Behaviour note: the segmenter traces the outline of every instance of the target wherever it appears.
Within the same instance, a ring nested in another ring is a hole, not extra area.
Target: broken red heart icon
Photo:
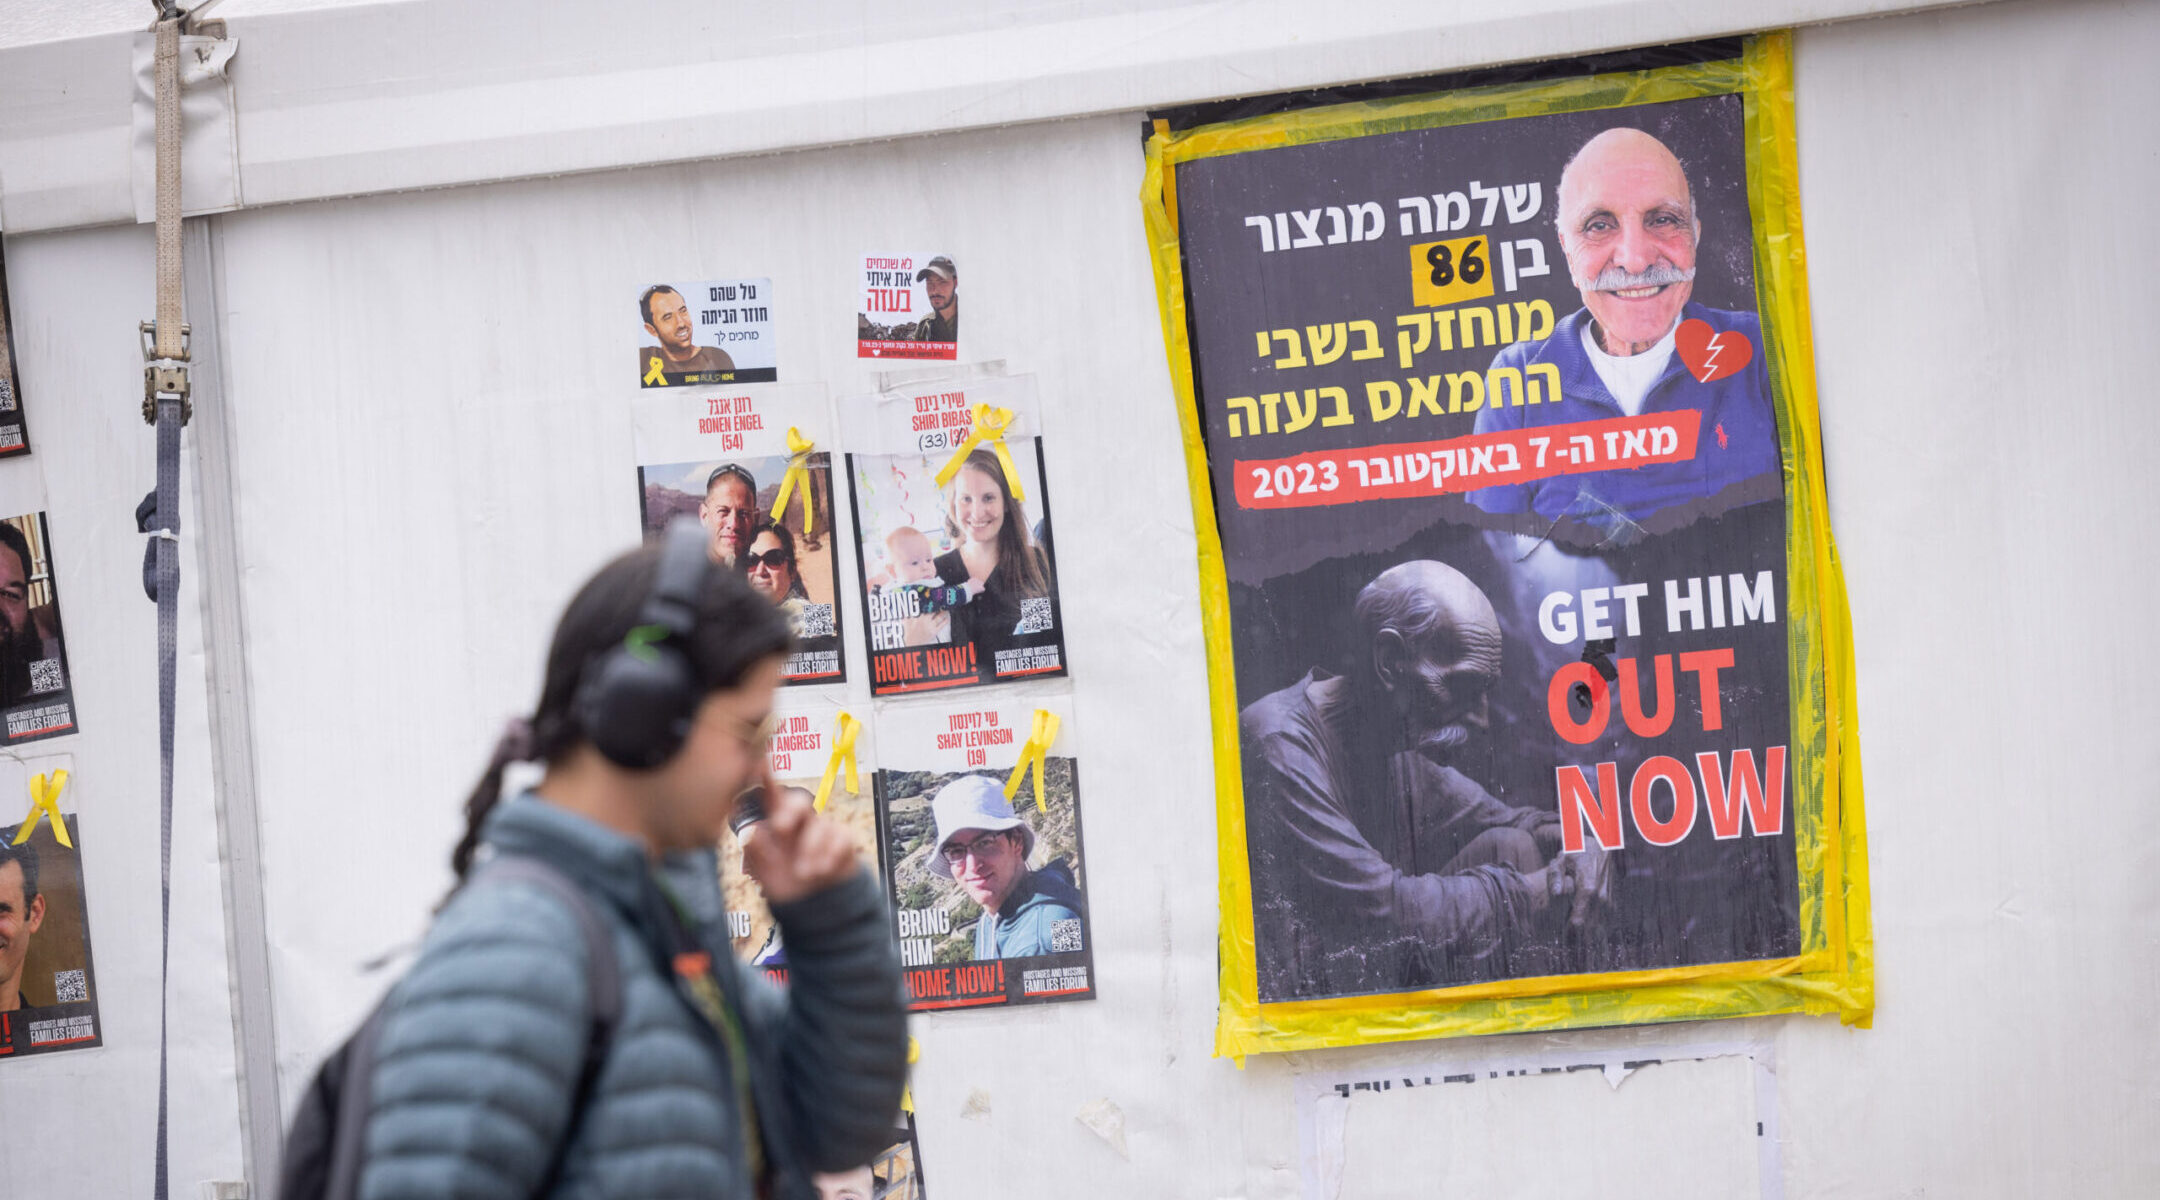
[[[1688,371],[1698,382],[1707,383],[1736,374],[1753,360],[1754,346],[1745,334],[1734,329],[1716,333],[1704,319],[1689,319],[1681,323],[1675,334],[1675,347]]]

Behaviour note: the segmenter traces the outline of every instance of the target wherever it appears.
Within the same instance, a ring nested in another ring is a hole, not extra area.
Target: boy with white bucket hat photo
[[[931,802],[938,842],[928,864],[935,873],[955,881],[984,911],[975,929],[974,959],[1020,958],[1052,953],[1057,922],[1078,921],[1083,903],[1069,867],[1061,860],[1033,869],[1028,864],[1037,839],[1035,831],[1017,814],[998,783],[978,774],[953,779],[939,790]]]

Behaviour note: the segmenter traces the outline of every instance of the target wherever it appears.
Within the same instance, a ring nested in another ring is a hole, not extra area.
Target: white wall
[[[239,115],[228,156],[246,204],[260,205],[819,146],[1079,116],[1923,9],[1945,0],[1381,0],[1326,5],[1297,0],[955,0],[909,5],[823,0],[705,6],[674,0],[524,0],[508,11],[500,0],[231,0],[214,11],[240,45],[231,76]],[[72,41],[30,45],[53,26],[40,1],[10,0],[0,17],[0,222],[16,233],[134,219],[129,190],[130,44],[147,13],[115,25],[104,0],[71,15]]]
[[[158,676],[155,610],[141,589],[142,537],[134,532],[134,507],[154,484],[154,436],[141,419],[142,367],[135,322],[154,311],[154,243],[147,228],[8,240],[7,270],[34,454],[0,465],[0,487],[45,482],[56,573],[81,733],[14,748],[25,756],[72,753],[76,763],[66,793],[80,814],[87,908],[103,1045],[7,1061],[0,1068],[0,1125],[10,1132],[0,1160],[0,1196],[149,1196],[156,1119],[160,913]],[[234,1043],[209,740],[198,573],[183,555],[172,879],[172,1176],[192,1197],[195,1180],[241,1178]],[[200,528],[191,488],[183,494],[183,532]]]
[[[1847,570],[1856,640],[1880,972],[1875,1031],[1854,1035],[1800,1022],[1784,1034],[1788,1159],[1799,1193],[2148,1196],[2160,1181],[2160,1052],[2147,1007],[2160,982],[2160,695],[2144,683],[2160,665],[2143,600],[2160,586],[2154,536],[2141,520],[2160,497],[2145,451],[2160,434],[2146,360],[2160,299],[2140,229],[2160,179],[2150,118],[2160,105],[2150,54],[2160,43],[2160,7],[2132,2],[2024,5],[1815,31],[1802,39],[1795,89],[1832,512]],[[2027,248],[2048,262],[2037,272],[2018,260]]]
[[[1028,1189],[1047,1196],[1288,1197],[1297,1187],[1293,1083],[1304,1071],[1370,1070],[1457,1052],[1434,1044],[1254,1059],[1243,1071],[1209,1056],[1215,989],[1212,795],[1190,517],[1138,212],[1137,113],[774,156],[279,208],[217,219],[280,1055],[288,1094],[379,987],[356,964],[417,934],[442,886],[458,807],[504,715],[531,702],[548,625],[575,580],[634,535],[622,316],[647,276],[771,275],[784,372],[847,392],[868,382],[848,343],[852,256],[881,244],[941,245],[967,269],[971,352],[1041,376],[1071,631],[1102,999],[1087,1004],[923,1017],[916,1084],[929,1177],[941,1199]],[[1855,619],[1880,975],[1873,1031],[1808,1018],[1749,1023],[1775,1047],[1787,1196],[2139,1196],[2160,1185],[2160,1046],[2145,1017],[2160,939],[2160,743],[2140,599],[2160,586],[2146,514],[2157,497],[2139,451],[2160,434],[2138,356],[2157,308],[2139,211],[2160,188],[2149,115],[2160,110],[2160,7],[2086,1],[2003,5],[1805,30],[1796,43],[1800,156],[1829,482]],[[148,238],[110,230],[10,240],[26,379],[43,380],[34,417],[84,684],[85,762],[116,760],[97,801],[137,822],[155,810],[149,626],[126,515],[148,479],[148,434],[136,425],[132,320],[150,310]],[[154,965],[154,833],[102,819],[91,894],[110,1045],[0,1069],[0,1120],[98,1153],[113,1186],[71,1187],[75,1164],[8,1165],[0,1196],[130,1191],[148,1163],[144,1037],[155,1009],[124,1003]],[[1711,1070],[1614,1091],[1522,1081],[1460,1119],[1553,1133],[1440,1177],[1509,1179],[1568,1162],[1570,1127],[1656,1111],[1689,1123],[1733,1120],[1733,1081]],[[185,1073],[202,1179],[238,1157],[220,991]],[[1355,1143],[1417,1156],[1468,1152],[1424,1125],[1453,1117],[1441,1103],[1360,1106]],[[215,905],[197,672],[189,869],[199,912]],[[1686,1195],[1684,1159],[1609,1177],[1611,1197]],[[1125,1110],[1131,1161],[1120,1159],[1072,1118],[1098,1096]],[[1651,1045],[1678,1030],[1525,1038],[1535,1048]],[[223,962],[213,923],[191,930],[202,965]],[[989,1094],[988,1120],[957,1116],[972,1088]]]

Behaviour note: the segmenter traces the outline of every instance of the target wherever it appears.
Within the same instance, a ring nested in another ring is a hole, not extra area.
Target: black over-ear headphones
[[[697,598],[710,568],[704,530],[695,520],[679,517],[665,529],[653,588],[625,639],[587,664],[572,702],[572,713],[580,729],[603,756],[615,765],[634,770],[655,770],[673,758],[685,742],[705,691],[686,648],[696,622]]]

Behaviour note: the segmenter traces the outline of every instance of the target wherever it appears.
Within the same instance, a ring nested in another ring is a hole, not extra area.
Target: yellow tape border
[[[1171,132],[1161,120],[1148,141],[1141,199],[1194,512],[1216,775],[1220,991],[1215,1051],[1241,1061],[1248,1054],[1411,1039],[1796,1012],[1836,1014],[1849,1024],[1867,1025],[1873,1010],[1873,954],[1851,637],[1842,573],[1828,521],[1798,194],[1789,31],[1750,36],[1740,58],[1542,83],[1487,86],[1436,95],[1350,103]],[[1795,841],[1801,881],[1802,954],[1791,959],[1504,981],[1427,991],[1273,1004],[1258,1001],[1227,584],[1194,388],[1175,193],[1177,164],[1207,157],[1390,132],[1736,93],[1743,96],[1759,303],[1785,460],[1788,503],[1787,618],[1792,659]]]

